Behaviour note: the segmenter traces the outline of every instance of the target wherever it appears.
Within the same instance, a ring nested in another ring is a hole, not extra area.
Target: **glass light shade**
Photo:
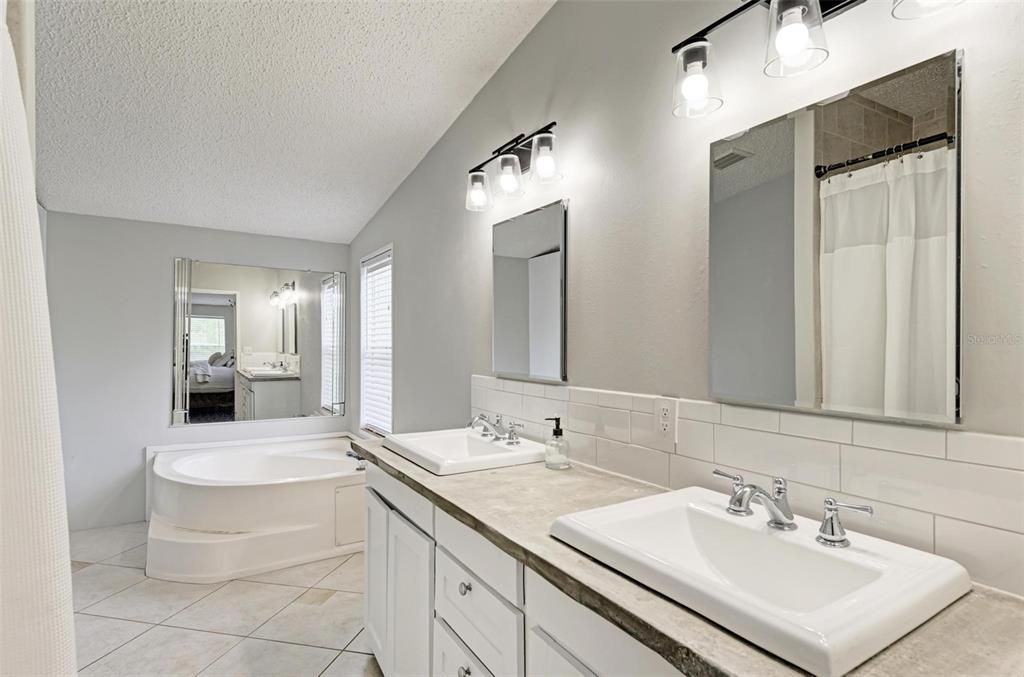
[[[677,71],[673,94],[673,114],[678,117],[696,118],[705,116],[721,108],[724,102],[714,70],[713,50],[710,41],[701,41],[688,44],[677,52]]]
[[[771,0],[769,12],[769,34],[764,72],[768,77],[787,77],[810,71],[826,61],[829,54],[823,26],[819,0]]]
[[[514,153],[506,153],[499,156],[497,160],[497,175],[496,180],[499,192],[503,195],[510,197],[523,195],[524,189],[520,163],[518,156]]]
[[[294,283],[285,283],[282,288],[279,295],[279,305],[286,306],[296,302],[296,293],[294,287]]]
[[[270,304],[274,307],[281,307],[281,301],[279,292],[273,291],[270,295]]]
[[[469,173],[467,180],[467,184],[466,201],[465,206],[467,210],[480,212],[488,210],[491,206],[492,200],[488,177],[485,171],[481,170],[477,170]]]
[[[533,138],[531,151],[530,172],[533,181],[540,184],[557,182],[562,178],[561,169],[557,152],[557,140],[554,134],[550,132],[539,134]]]
[[[893,17],[897,19],[908,20],[922,18],[940,12],[960,4],[965,0],[893,0],[891,13]]]

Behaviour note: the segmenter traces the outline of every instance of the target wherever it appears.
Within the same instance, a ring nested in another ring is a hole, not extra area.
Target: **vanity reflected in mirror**
[[[314,272],[206,262],[182,258],[175,260],[172,425],[344,415],[344,335],[343,331],[345,274],[340,272]]]
[[[710,266],[710,384],[713,397],[723,401],[860,416],[946,424],[958,422],[960,195],[960,56],[950,52],[717,142],[711,145]]]
[[[564,382],[566,377],[565,333],[566,295],[566,231],[568,202],[562,200],[493,225],[493,370],[496,375],[516,379],[549,382]]]

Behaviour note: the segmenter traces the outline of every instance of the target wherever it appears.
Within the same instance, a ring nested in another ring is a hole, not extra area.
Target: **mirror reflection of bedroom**
[[[341,335],[344,280],[343,273],[302,271],[180,260],[177,268],[175,349],[183,368],[175,367],[173,420],[177,424],[215,423],[343,414],[342,378],[343,346]]]

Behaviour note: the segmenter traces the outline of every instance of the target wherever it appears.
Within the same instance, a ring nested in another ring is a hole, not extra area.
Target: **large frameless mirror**
[[[180,258],[175,264],[172,425],[344,415],[344,326],[345,273],[302,271],[206,262]]]
[[[560,201],[493,225],[493,371],[500,376],[524,380],[562,382],[566,380],[565,328],[566,252],[567,201]]]
[[[710,379],[712,396],[724,401],[865,417],[948,424],[959,421],[960,56],[953,51],[711,144],[710,265]]]

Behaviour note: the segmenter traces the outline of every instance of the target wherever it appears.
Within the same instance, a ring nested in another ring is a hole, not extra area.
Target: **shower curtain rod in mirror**
[[[897,154],[944,140],[949,145],[955,144],[956,136],[944,132],[876,151],[870,154],[848,160],[844,162],[827,165],[816,165],[815,170],[815,176],[820,179],[833,171],[849,167],[866,162]]]

